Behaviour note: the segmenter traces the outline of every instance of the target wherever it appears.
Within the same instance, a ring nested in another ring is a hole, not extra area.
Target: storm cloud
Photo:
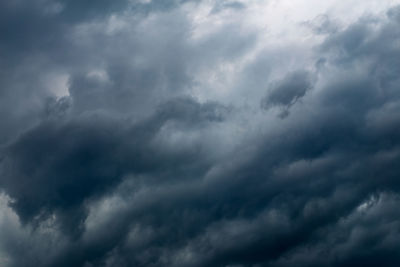
[[[0,184],[0,265],[8,267],[94,266],[115,267],[146,266],[399,266],[400,224],[400,51],[400,6],[391,1],[306,1],[124,1],[90,1],[20,0],[0,3]]]

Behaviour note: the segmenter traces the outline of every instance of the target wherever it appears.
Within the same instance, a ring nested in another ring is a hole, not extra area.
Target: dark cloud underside
[[[36,266],[183,266],[399,266],[400,215],[397,207],[400,203],[400,7],[392,7],[382,16],[363,16],[343,27],[324,15],[302,25],[317,42],[305,48],[288,40],[288,46],[273,46],[272,41],[260,50],[261,33],[232,18],[253,9],[250,3],[235,1],[214,1],[205,12],[203,1],[84,1],[20,0],[0,3],[0,171],[0,265],[9,267]],[[203,29],[198,24],[204,14],[215,19],[214,28]]]

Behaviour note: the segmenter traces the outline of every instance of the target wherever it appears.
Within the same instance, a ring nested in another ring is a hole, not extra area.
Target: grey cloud
[[[338,24],[339,23],[335,21],[327,15],[323,14],[318,16],[311,20],[303,22],[304,23],[300,24],[308,28],[314,33],[319,35],[332,34],[336,33],[339,29],[340,28]]]
[[[0,91],[2,115],[1,126],[4,130],[0,135],[2,143],[18,132],[24,131],[41,119],[43,102],[55,95],[46,83],[46,79],[62,75],[69,77],[71,91],[74,95],[74,111],[114,107],[116,111],[127,112],[131,107],[139,106],[136,111],[149,105],[153,106],[167,99],[170,93],[190,87],[190,79],[186,73],[185,62],[180,59],[187,57],[185,44],[189,29],[182,13],[174,12],[173,7],[179,4],[179,1],[170,1],[167,8],[155,8],[160,15],[149,28],[143,29],[139,22],[150,16],[152,8],[144,13],[142,6],[156,6],[160,4],[156,1],[145,3],[122,1],[103,1],[95,4],[89,1],[82,2],[76,1],[59,2],[51,1],[32,1],[28,3],[18,2],[2,3],[1,9],[0,34],[1,38],[0,51],[2,59],[0,65],[2,84]],[[105,28],[111,17],[128,11],[137,16],[129,22],[133,25],[116,37],[107,33]],[[103,80],[93,84],[96,77],[87,77],[94,70],[101,70],[107,74],[112,84],[105,85]],[[92,90],[99,86],[95,96],[88,92],[90,88],[79,88],[87,82],[92,83]],[[25,106],[16,111],[14,107]],[[166,94],[159,94],[163,90],[167,90]],[[86,104],[93,103],[85,107],[84,100]],[[117,94],[111,93],[118,90]],[[139,62],[145,62],[144,66]]]
[[[311,247],[301,247],[290,253],[291,255],[274,263],[272,266],[290,266],[296,262],[306,266],[333,265],[347,266],[362,265],[375,265],[384,264],[387,266],[396,266],[398,260],[395,251],[396,251],[398,231],[395,229],[398,224],[398,217],[397,212],[393,209],[398,201],[397,196],[382,194],[373,196],[340,221],[337,225],[327,227],[318,231],[317,236],[328,235],[324,238],[325,242],[311,245]]]
[[[229,9],[239,10],[245,8],[246,6],[243,2],[235,1],[217,1],[217,2],[211,12],[212,13],[216,13]]]
[[[397,7],[391,8],[387,13],[388,17],[395,20],[398,22],[399,22],[400,9],[397,5]]]
[[[289,108],[293,105],[307,93],[307,91],[311,89],[313,85],[311,74],[305,71],[298,71],[289,74],[283,79],[274,83],[271,89],[261,102],[262,108],[267,109],[276,106],[284,107],[284,111],[280,115],[284,117],[288,115]]]
[[[12,206],[17,212],[23,223],[39,220],[39,223],[50,216],[55,212],[60,219],[61,227],[67,227],[66,231],[79,230],[79,226],[85,218],[85,213],[84,201],[102,195],[120,183],[124,176],[131,174],[152,173],[160,173],[162,177],[164,172],[179,172],[180,166],[186,166],[184,171],[199,171],[207,165],[201,166],[206,162],[191,163],[195,158],[200,157],[201,151],[179,151],[174,154],[164,153],[152,144],[152,140],[166,122],[173,121],[196,126],[202,123],[222,121],[226,109],[214,103],[199,104],[190,98],[180,98],[163,104],[154,115],[144,121],[132,126],[123,121],[105,117],[101,114],[94,114],[71,120],[67,119],[51,118],[23,135],[5,149],[2,165],[2,186],[13,199]],[[168,176],[164,179],[176,179]],[[60,106],[64,104],[61,98]],[[174,165],[178,168],[174,171]]]
[[[397,266],[400,260],[396,253],[399,242],[398,221],[400,141],[399,134],[399,46],[398,8],[391,9],[385,18],[364,18],[346,28],[324,32],[322,44],[315,48],[315,69],[298,69],[280,65],[282,79],[272,80],[270,75],[282,53],[272,58],[269,50],[263,50],[243,64],[235,90],[243,87],[264,98],[251,102],[252,107],[235,106],[189,96],[198,73],[240,60],[255,47],[256,33],[236,32],[235,25],[229,25],[197,40],[190,39],[191,30],[188,20],[178,7],[183,1],[139,3],[129,4],[121,0],[114,5],[104,1],[95,6],[84,1],[81,11],[79,2],[64,3],[64,10],[50,16],[42,14],[38,0],[31,12],[19,7],[41,25],[58,16],[67,16],[58,25],[47,25],[57,38],[50,48],[37,53],[42,41],[19,40],[28,26],[39,32],[35,25],[14,26],[17,32],[9,34],[0,51],[4,53],[12,50],[12,42],[20,43],[6,60],[15,64],[2,73],[1,108],[3,112],[0,154],[0,213],[0,257],[7,255],[7,267],[18,267],[33,263],[38,266],[335,266],[379,265]],[[140,19],[126,19],[133,25],[107,34],[102,27],[107,16],[125,8]],[[67,74],[68,95],[59,98],[47,90],[43,76],[50,74]],[[270,116],[275,108],[289,112],[284,120]],[[144,13],[130,10],[139,6],[147,8]],[[26,52],[31,58],[19,57]]]

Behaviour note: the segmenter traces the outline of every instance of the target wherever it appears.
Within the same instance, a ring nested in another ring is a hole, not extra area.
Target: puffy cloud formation
[[[5,267],[100,266],[106,267],[159,266],[191,267],[202,266],[399,266],[400,225],[400,33],[400,2],[386,0],[317,1],[291,0],[274,1],[182,0],[178,1],[144,0],[92,1],[19,0],[0,2],[0,264]]]

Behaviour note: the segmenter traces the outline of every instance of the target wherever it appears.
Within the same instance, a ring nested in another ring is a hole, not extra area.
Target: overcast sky
[[[0,0],[0,267],[129,267],[133,266],[174,267],[230,266],[241,267],[400,266],[400,0],[114,0]]]

